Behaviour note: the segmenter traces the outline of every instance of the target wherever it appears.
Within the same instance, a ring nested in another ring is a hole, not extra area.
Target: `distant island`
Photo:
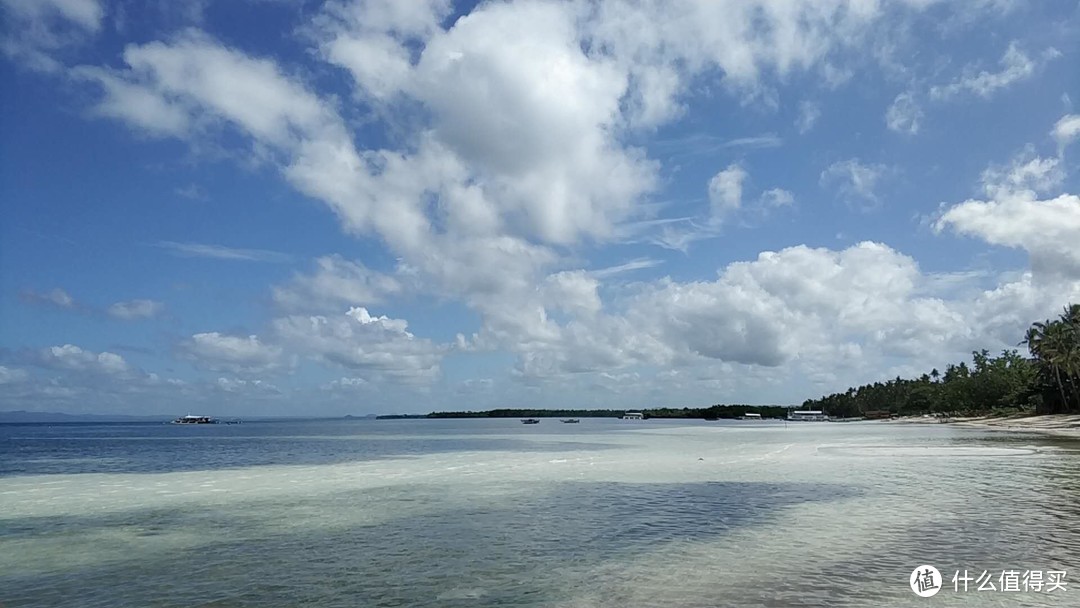
[[[539,418],[548,417],[569,418],[598,417],[619,418],[628,410],[620,409],[526,409],[503,408],[484,411],[445,411],[426,414],[401,414],[376,416],[378,420],[412,419],[490,418]],[[761,406],[755,405],[718,405],[706,407],[656,408],[634,409],[643,413],[646,418],[688,419],[737,419],[748,413],[757,413],[763,418],[784,418],[792,406],[772,405]]]

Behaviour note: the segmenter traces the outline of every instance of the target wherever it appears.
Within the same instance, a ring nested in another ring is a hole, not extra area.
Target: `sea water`
[[[573,425],[546,418],[540,425],[522,425],[517,419],[280,421],[229,425],[94,424],[0,425],[0,606],[15,607],[213,606],[350,607],[431,606],[685,607],[748,606],[1078,606],[1080,598],[1080,442],[931,424],[585,420]],[[999,576],[1009,571],[1067,571],[1065,590],[1002,592]],[[942,590],[932,598],[917,597],[908,585],[914,567],[933,564],[943,575]],[[991,589],[951,582],[955,572],[993,578]]]

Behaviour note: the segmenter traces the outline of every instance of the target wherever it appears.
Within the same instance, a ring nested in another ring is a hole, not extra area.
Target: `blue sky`
[[[107,2],[100,0],[0,0],[4,13],[0,207],[0,409],[81,412],[329,415],[509,407],[634,407],[728,403],[795,403],[857,383],[920,373],[966,357],[973,348],[1014,348],[1028,324],[1080,299],[1080,6],[1074,1],[621,1],[398,2],[390,1]]]

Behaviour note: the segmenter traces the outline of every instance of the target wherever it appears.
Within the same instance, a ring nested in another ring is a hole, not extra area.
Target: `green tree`
[[[1027,345],[1032,357],[1026,357],[1014,350],[1006,350],[996,357],[986,350],[974,351],[970,367],[965,361],[947,365],[942,372],[935,368],[915,379],[898,378],[851,388],[844,392],[805,401],[804,407],[851,415],[887,412],[895,414],[999,412],[1010,409],[1033,410],[1046,413],[1080,411],[1080,304],[1071,304],[1065,308],[1060,318],[1032,323],[1021,343]]]

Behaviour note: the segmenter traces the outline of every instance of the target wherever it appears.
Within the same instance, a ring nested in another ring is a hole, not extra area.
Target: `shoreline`
[[[1034,433],[1061,437],[1080,438],[1080,415],[1072,414],[1044,414],[1040,415],[1018,415],[1003,417],[981,417],[953,418],[943,422],[934,417],[904,417],[884,422],[891,423],[916,424],[944,424],[988,430]]]

